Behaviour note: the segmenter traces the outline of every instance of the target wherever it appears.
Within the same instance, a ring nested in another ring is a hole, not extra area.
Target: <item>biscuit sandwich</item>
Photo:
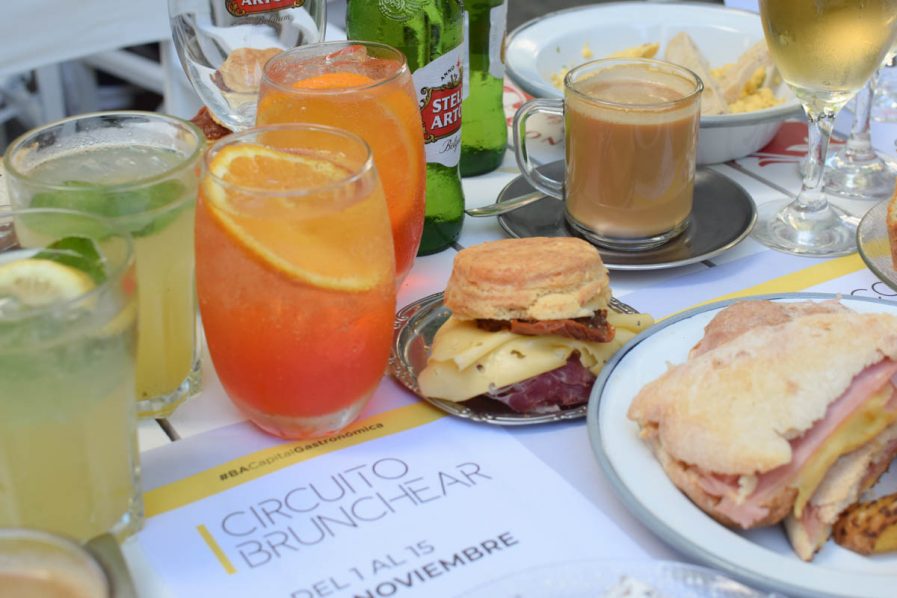
[[[546,413],[585,404],[598,371],[622,344],[652,322],[650,316],[620,314],[608,308],[611,296],[608,274],[595,247],[584,241],[572,238],[526,238],[487,242],[458,252],[445,293],[445,304],[453,313],[436,333],[426,368],[420,374],[417,381],[423,395],[458,402],[483,396],[503,403],[513,411],[523,413]]]
[[[835,302],[782,304],[767,302],[747,302],[725,309],[712,321],[685,363],[674,367],[643,388],[631,403],[628,416],[639,424],[642,438],[649,444],[668,476],[697,506],[725,525],[746,529],[784,522],[791,544],[800,557],[808,561],[827,540],[840,513],[860,498],[861,493],[877,480],[897,451],[897,317],[881,314],[856,313]]]

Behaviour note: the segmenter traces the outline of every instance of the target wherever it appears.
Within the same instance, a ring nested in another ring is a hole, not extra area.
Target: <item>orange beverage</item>
[[[363,42],[334,42],[301,47],[274,57],[265,66],[257,112],[257,124],[288,123],[307,123],[328,125],[348,130],[360,136],[370,145],[386,196],[395,246],[397,282],[401,282],[410,269],[419,246],[423,228],[426,167],[420,114],[409,70],[403,53],[386,45]]]
[[[390,348],[395,301],[395,268],[389,217],[383,193],[367,144],[355,135],[328,127],[284,125],[249,130],[219,141],[207,153],[196,218],[197,289],[202,320],[213,363],[229,397],[251,421],[268,432],[288,439],[325,435],[341,429],[355,418],[384,375]]]

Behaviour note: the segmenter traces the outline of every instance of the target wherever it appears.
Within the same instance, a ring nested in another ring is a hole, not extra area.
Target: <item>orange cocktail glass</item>
[[[282,125],[249,130],[220,140],[207,153],[196,218],[196,274],[200,311],[210,353],[222,385],[233,402],[254,423],[268,432],[288,439],[323,435],[339,430],[354,419],[377,386],[385,370],[390,348],[396,291],[393,248],[388,211],[368,146],[358,136],[326,126]]]
[[[420,115],[409,69],[403,54],[390,46],[366,42],[331,42],[297,48],[274,57],[265,66],[257,112],[257,124],[288,123],[309,123],[329,125],[348,130],[362,137],[370,145],[387,199],[395,247],[397,282],[401,282],[410,269],[419,246],[423,228],[426,167]]]

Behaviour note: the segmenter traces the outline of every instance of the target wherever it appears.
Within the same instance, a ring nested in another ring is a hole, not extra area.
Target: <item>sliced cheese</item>
[[[430,359],[438,361],[454,361],[459,369],[465,369],[492,351],[499,346],[517,336],[508,331],[490,332],[483,331],[477,327],[474,321],[466,320],[460,320],[452,315],[440,328],[435,335]]]
[[[834,434],[813,454],[801,470],[794,484],[799,491],[794,507],[795,516],[800,517],[806,504],[821,483],[826,474],[839,457],[857,449],[873,439],[897,419],[897,412],[884,410],[884,407],[890,399],[893,389],[891,383],[887,385],[841,423]]]
[[[631,334],[624,334],[608,343],[588,342],[557,336],[523,336],[506,331],[490,332],[480,330],[473,321],[462,321],[451,317],[437,332],[427,366],[417,377],[421,392],[427,396],[454,401],[463,401],[493,389],[503,387],[563,366],[574,351],[579,351],[581,363],[596,374],[611,356]]]

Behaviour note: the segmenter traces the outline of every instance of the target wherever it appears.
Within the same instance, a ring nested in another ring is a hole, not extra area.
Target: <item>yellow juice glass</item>
[[[355,418],[383,377],[390,349],[395,305],[395,264],[389,217],[382,189],[367,145],[356,135],[328,127],[284,125],[252,129],[218,141],[207,153],[196,222],[197,285],[201,315],[211,357],[227,395],[248,418],[265,431],[286,439],[326,435],[342,428]]]
[[[187,121],[158,114],[134,112],[110,112],[80,116],[53,123],[25,134],[12,144],[4,157],[13,207],[58,208],[84,211],[108,218],[133,236],[138,279],[139,305],[137,368],[138,413],[142,417],[164,417],[171,414],[178,404],[199,390],[200,354],[195,301],[193,232],[199,161],[205,142],[202,132]]]
[[[138,529],[143,515],[139,491],[139,465],[136,435],[135,370],[137,293],[131,239],[111,223],[88,214],[62,210],[23,210],[0,212],[0,527],[28,527],[65,535],[83,542],[107,531],[123,538]]]

